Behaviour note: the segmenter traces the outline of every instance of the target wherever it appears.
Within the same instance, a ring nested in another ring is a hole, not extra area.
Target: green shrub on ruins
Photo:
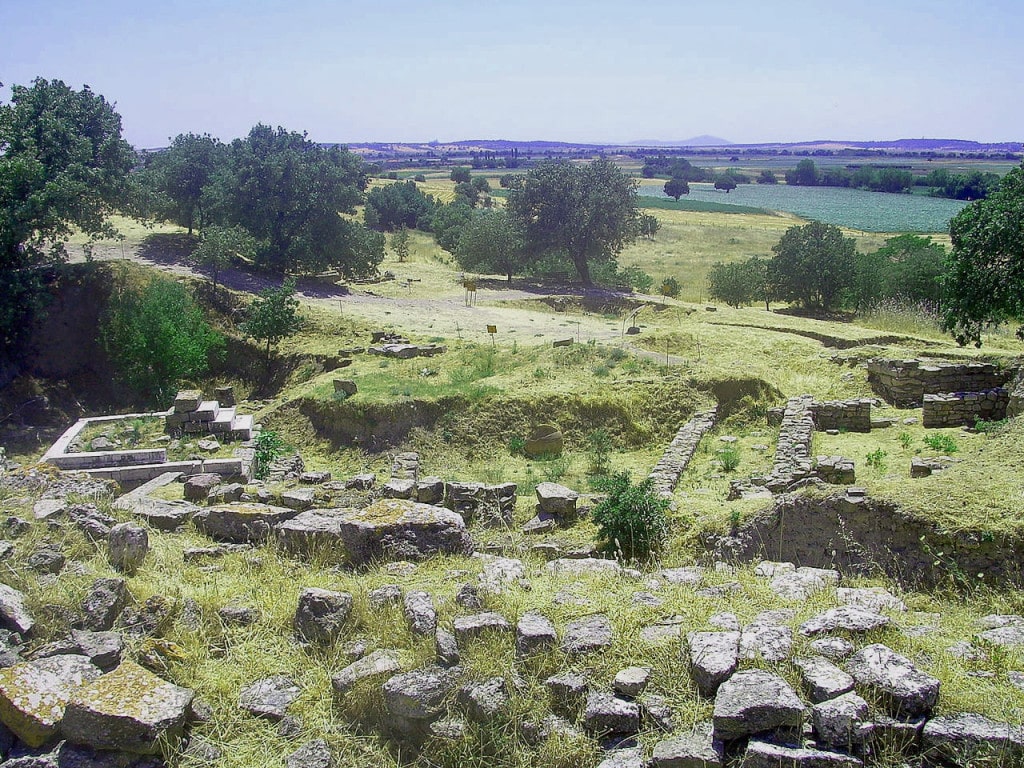
[[[599,490],[608,494],[608,498],[597,505],[593,510],[592,517],[606,548],[615,551],[623,558],[633,560],[646,560],[658,554],[664,547],[669,531],[668,513],[669,501],[654,495],[650,478],[633,485],[627,472],[617,472],[595,483]]]

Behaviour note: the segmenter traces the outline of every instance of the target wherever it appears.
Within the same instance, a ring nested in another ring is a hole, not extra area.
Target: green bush
[[[678,280],[672,276],[668,276],[662,282],[659,291],[661,295],[671,298],[675,298],[679,296],[681,292],[681,286]]]
[[[934,434],[926,436],[923,440],[924,444],[931,449],[947,455],[957,452],[958,448],[957,444],[951,436],[946,434]]]
[[[668,511],[669,501],[655,495],[652,489],[652,481],[648,478],[637,484],[632,483],[627,472],[618,472],[606,477],[596,486],[609,496],[594,508],[592,516],[605,547],[618,553],[622,557],[627,559],[646,560],[658,554],[664,546],[669,530]]]
[[[287,446],[277,433],[273,431],[261,431],[255,440],[255,445],[253,463],[253,476],[258,479],[266,479],[271,464],[288,450]]]
[[[738,446],[734,444],[728,444],[727,446],[719,450],[719,462],[724,472],[731,472],[736,470],[740,463],[740,452]]]
[[[606,475],[609,470],[609,459],[612,448],[612,439],[608,431],[602,428],[598,428],[588,433],[587,440],[589,459],[588,475]]]
[[[882,472],[886,467],[887,452],[881,449],[876,449],[866,455],[866,461],[868,465]]]

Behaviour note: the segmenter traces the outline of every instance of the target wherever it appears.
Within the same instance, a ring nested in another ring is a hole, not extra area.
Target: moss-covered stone
[[[23,662],[0,670],[0,721],[30,747],[39,747],[56,736],[68,702],[76,688],[99,677],[102,673],[86,657],[78,655],[59,655],[34,661]]]

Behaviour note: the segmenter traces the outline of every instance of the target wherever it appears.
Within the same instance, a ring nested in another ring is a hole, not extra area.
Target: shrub
[[[866,461],[868,465],[880,471],[884,470],[886,467],[886,462],[887,452],[881,449],[877,449],[866,455]]]
[[[678,280],[672,276],[668,276],[662,282],[659,291],[661,295],[671,298],[675,298],[679,296],[681,292],[681,286]]]
[[[256,437],[253,461],[253,474],[258,479],[266,478],[271,464],[288,450],[287,446],[275,431],[263,431]]]
[[[950,435],[944,434],[934,434],[926,436],[923,440],[924,444],[931,449],[947,455],[957,452],[958,447],[955,441]]]
[[[612,440],[608,431],[602,428],[598,428],[588,433],[587,442],[589,454],[589,462],[588,473],[592,475],[606,475],[609,470],[609,458],[612,448]]]
[[[731,472],[736,470],[740,463],[740,452],[738,446],[734,444],[730,444],[718,451],[720,465],[725,472]]]
[[[598,484],[598,488],[609,496],[595,507],[592,516],[606,547],[618,552],[623,558],[645,560],[657,554],[663,547],[669,531],[668,513],[669,501],[655,495],[652,490],[652,481],[648,478],[637,484],[632,483],[627,473],[619,472],[606,477]]]

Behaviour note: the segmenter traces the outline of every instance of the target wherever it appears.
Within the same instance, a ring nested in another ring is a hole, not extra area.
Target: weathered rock
[[[445,698],[454,686],[455,677],[452,671],[435,666],[431,666],[392,676],[382,687],[385,705],[392,716],[418,721],[431,721],[438,718],[444,711]]]
[[[819,638],[811,642],[810,646],[813,651],[826,658],[832,660],[841,660],[846,658],[854,652],[855,648],[849,641],[844,638],[836,637],[827,637],[823,638]]]
[[[367,491],[372,490],[376,482],[376,476],[371,473],[362,473],[354,476],[345,481],[345,489]]]
[[[96,632],[73,630],[71,634],[71,640],[77,648],[77,652],[87,657],[96,666],[106,673],[120,664],[125,645],[124,638],[119,632],[107,631]]]
[[[641,718],[644,729],[649,730],[656,729],[667,732],[673,731],[675,726],[675,714],[667,699],[659,695],[650,693],[644,693],[637,699],[641,709]]]
[[[415,452],[403,452],[395,455],[392,462],[391,477],[397,479],[406,479],[416,481],[418,478],[419,467],[420,461],[419,454]]]
[[[117,522],[114,518],[99,510],[94,504],[84,504],[70,507],[67,514],[70,520],[92,541],[102,541],[109,535],[110,530]]]
[[[690,732],[664,739],[655,744],[651,761],[652,768],[719,768],[723,765],[724,751],[721,743],[714,740],[713,725],[709,722],[703,722],[696,725]]]
[[[347,666],[331,678],[332,688],[336,697],[343,697],[358,683],[365,679],[394,674],[402,668],[397,650],[378,649]]]
[[[217,540],[235,543],[259,543],[269,537],[273,529],[279,524],[296,516],[296,510],[257,503],[239,503],[212,507],[198,511],[192,519],[197,528],[203,533]]]
[[[623,573],[623,567],[616,561],[590,557],[578,558],[563,557],[547,563],[546,568],[550,574],[577,576],[577,577],[589,574],[606,574],[619,575]]]
[[[453,622],[453,632],[460,643],[473,639],[486,632],[496,632],[505,633],[511,631],[511,626],[504,616],[495,612],[484,612],[455,618]]]
[[[468,725],[464,720],[458,717],[444,717],[431,723],[428,730],[430,736],[434,738],[454,742],[462,741],[465,737]]]
[[[572,621],[567,624],[562,641],[562,648],[568,655],[578,655],[602,650],[611,646],[613,641],[613,631],[608,617],[603,614],[596,614]]]
[[[930,757],[938,756],[957,765],[969,764],[973,759],[982,762],[985,758],[999,765],[1024,765],[1024,730],[1021,726],[997,722],[975,713],[963,713],[950,717],[935,717],[925,723],[922,733],[922,750]]]
[[[172,745],[181,739],[194,695],[194,691],[171,684],[132,662],[126,660],[115,670],[76,689],[67,705],[60,730],[70,741],[99,749],[151,754],[158,753],[162,745]]]
[[[22,663],[0,670],[0,720],[25,743],[31,747],[39,747],[57,734],[73,691],[83,683],[98,678],[102,672],[85,657],[80,655],[59,655]]]
[[[650,680],[651,670],[645,667],[631,666],[618,671],[613,681],[613,688],[617,694],[627,697],[634,698],[639,696],[645,691]]]
[[[403,602],[403,592],[400,586],[396,584],[388,584],[381,587],[371,590],[367,596],[370,606],[375,609],[380,609],[389,604],[397,604]]]
[[[316,500],[316,492],[314,488],[308,487],[303,487],[299,488],[293,488],[281,493],[280,498],[282,506],[297,512],[301,512],[313,508]]]
[[[222,505],[240,502],[245,492],[244,486],[239,483],[222,483],[211,490],[208,497],[208,503]]]
[[[400,499],[382,499],[362,510],[346,510],[340,521],[340,535],[350,561],[355,566],[382,559],[394,560],[398,559],[417,560],[438,554],[452,554],[467,555],[472,552],[473,544],[462,517],[458,514],[442,508]]]
[[[557,711],[574,716],[578,712],[584,701],[589,687],[589,680],[585,675],[574,672],[564,672],[546,679],[544,683],[551,695],[553,708]]]
[[[147,524],[161,531],[174,531],[192,519],[200,508],[191,502],[180,500],[165,500],[148,497],[132,499],[127,505],[127,511]],[[94,538],[99,538],[93,534],[87,534]]]
[[[858,745],[864,742],[870,733],[870,725],[867,721],[868,715],[868,706],[866,701],[853,692],[847,692],[837,697],[816,704],[812,710],[812,722],[815,736],[818,746],[850,752]]]
[[[759,657],[770,662],[780,662],[789,656],[792,646],[793,633],[790,627],[764,620],[760,620],[751,623],[744,628],[740,639],[739,654],[742,659],[755,659]]]
[[[460,688],[458,695],[458,700],[465,710],[468,718],[473,722],[484,723],[493,719],[509,705],[509,696],[506,682],[503,677],[493,677],[483,681],[468,683]]]
[[[30,634],[36,622],[25,605],[26,596],[19,591],[5,584],[0,583],[0,618],[4,627],[22,634]]]
[[[834,570],[802,567],[791,572],[776,573],[772,578],[770,585],[771,590],[784,599],[796,601],[802,601],[829,585],[833,585],[839,583],[839,572]]]
[[[149,539],[147,530],[143,527],[133,523],[120,523],[111,529],[108,540],[108,562],[116,569],[130,574],[134,573],[144,560],[149,551]]]
[[[1007,626],[996,627],[980,632],[978,637],[995,646],[1005,648],[1016,648],[1024,646],[1024,626],[1018,625],[1005,625]]]
[[[557,634],[553,623],[545,616],[537,611],[528,611],[521,616],[516,627],[516,649],[522,656],[543,651],[553,647],[557,642]]]
[[[437,477],[432,476],[419,479],[416,484],[415,498],[416,502],[433,505],[438,505],[442,503],[444,498],[444,481]]]
[[[286,716],[287,709],[300,695],[301,689],[295,682],[284,676],[276,676],[256,681],[241,691],[239,699],[239,707],[253,715],[274,721],[279,721]]]
[[[55,574],[60,572],[63,568],[67,558],[60,552],[52,548],[52,545],[46,545],[34,551],[26,560],[26,566],[30,569],[41,574]]]
[[[748,745],[739,768],[862,768],[862,761],[849,755],[814,749],[784,746],[766,742],[751,740]]]
[[[555,425],[546,424],[538,426],[532,431],[523,448],[524,454],[530,458],[535,458],[547,456],[556,456],[561,454],[563,449],[563,435]]]
[[[697,587],[702,584],[705,576],[705,569],[699,566],[689,566],[677,568],[664,569],[658,572],[658,577],[671,584]]]
[[[457,641],[455,635],[443,629],[438,628],[435,634],[435,648],[437,664],[444,667],[449,668],[458,665],[461,659]]]
[[[738,664],[740,632],[690,632],[687,637],[691,667],[691,676],[701,694],[708,697],[713,696],[721,684],[735,672]]]
[[[793,663],[800,671],[803,689],[812,703],[817,703],[832,699],[853,690],[854,684],[853,678],[835,665],[823,658],[818,657],[794,658]]]
[[[414,479],[404,479],[392,478],[381,486],[380,491],[382,497],[390,499],[403,499],[407,500],[412,499],[417,496],[417,481]]]
[[[723,741],[728,741],[781,729],[798,729],[803,721],[804,704],[785,680],[777,675],[756,669],[737,671],[719,687],[715,700],[713,717],[715,737]]]
[[[55,519],[65,514],[68,508],[67,502],[63,499],[44,498],[37,500],[33,506],[33,512],[35,520],[44,520]]]
[[[249,606],[239,605],[228,605],[221,607],[218,611],[218,616],[225,625],[230,626],[250,626],[259,621],[260,615],[256,609]]]
[[[332,476],[331,472],[327,471],[306,471],[301,474],[299,478],[300,483],[308,485],[321,485],[331,480]]]
[[[335,550],[342,551],[343,547],[341,536],[341,521],[345,510],[337,509],[311,509],[300,513],[276,525],[276,538],[282,548],[289,552],[307,556],[312,554],[329,555]]]
[[[294,628],[300,637],[310,642],[332,644],[340,637],[352,610],[352,597],[349,593],[313,588],[306,588],[300,594],[297,608],[294,618]]]
[[[634,702],[624,700],[604,691],[591,691],[587,696],[584,714],[584,725],[589,732],[597,735],[618,734],[632,734],[638,732],[640,725],[640,715],[639,706]]]
[[[411,591],[404,596],[403,604],[405,617],[412,633],[426,636],[435,634],[437,626],[437,614],[433,599],[429,593],[422,591]]]
[[[646,764],[643,755],[643,750],[639,747],[626,747],[622,746],[605,752],[607,756],[598,764],[596,768],[645,768]],[[555,345],[560,345],[556,340]],[[570,345],[572,340],[568,339]],[[563,347],[569,344],[562,344]]]
[[[886,609],[901,612],[908,610],[906,604],[886,589],[881,587],[853,588],[838,587],[836,591],[836,597],[838,602],[843,605],[856,606],[870,611],[879,612]]]
[[[577,514],[576,507],[579,494],[575,491],[559,484],[551,482],[543,482],[538,484],[535,491],[538,502],[538,512],[556,516],[563,524],[575,521]]]
[[[475,585],[466,583],[462,585],[456,593],[455,598],[455,602],[462,607],[472,610],[480,610],[484,605],[479,593],[479,589]]]
[[[332,768],[333,762],[332,754],[326,741],[322,739],[314,739],[304,744],[286,757],[286,768]]]
[[[212,490],[222,483],[221,475],[214,473],[202,473],[187,477],[183,487],[183,493],[184,497],[187,501],[198,502],[202,502],[206,501]]]
[[[879,613],[852,605],[847,605],[827,610],[801,624],[800,633],[807,636],[840,630],[853,633],[864,633],[883,628],[889,625],[891,621],[889,617]]]
[[[859,685],[863,686],[883,702],[892,715],[899,717],[911,717],[929,713],[937,702],[940,685],[939,680],[917,669],[910,660],[896,653],[883,644],[874,644],[865,647],[848,659],[845,669]]]
[[[525,578],[527,573],[524,563],[520,559],[503,557],[481,553],[474,553],[473,558],[483,562],[483,569],[478,578],[480,589],[485,592],[492,594],[502,593],[509,584],[521,583]]]
[[[125,580],[120,578],[100,578],[95,581],[81,606],[83,617],[82,628],[93,631],[106,631],[112,628],[115,620],[125,607],[128,597],[128,593]]]

